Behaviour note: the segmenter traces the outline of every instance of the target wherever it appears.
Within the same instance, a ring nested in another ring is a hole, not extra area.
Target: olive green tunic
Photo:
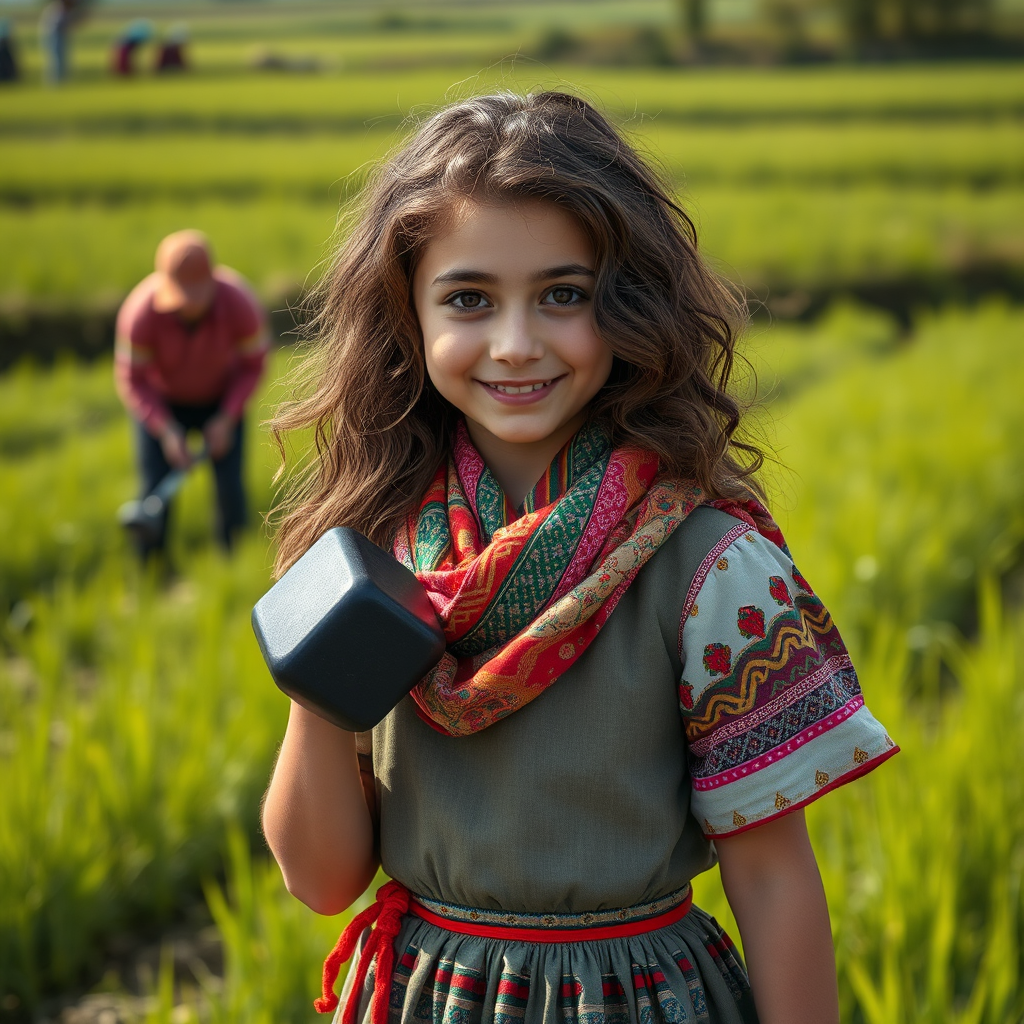
[[[678,704],[680,616],[690,583],[705,554],[737,520],[713,509],[699,509],[641,570],[587,652],[533,702],[491,727],[468,737],[450,738],[421,721],[408,697],[373,731],[373,758],[381,820],[380,845],[383,869],[422,897],[467,908],[570,915],[636,906],[672,894],[714,863],[714,850],[690,812],[691,791],[685,737]],[[710,1021],[732,1023],[756,1020],[742,966],[715,922],[695,908],[677,924],[631,938],[551,944],[477,938],[454,934],[410,916],[396,942],[396,971],[391,993],[392,1021],[503,1021],[552,1022]],[[360,1002],[367,1020],[372,972]]]

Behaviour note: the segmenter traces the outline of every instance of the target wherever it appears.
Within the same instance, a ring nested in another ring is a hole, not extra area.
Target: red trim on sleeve
[[[726,832],[703,833],[705,839],[713,840],[726,839],[779,818],[805,807],[827,793],[859,778],[871,771],[900,751],[899,745],[895,745],[885,752],[825,785],[809,796],[788,806],[783,810]]]

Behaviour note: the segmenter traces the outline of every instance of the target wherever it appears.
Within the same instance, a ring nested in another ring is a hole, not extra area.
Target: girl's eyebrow
[[[460,282],[490,284],[497,283],[498,279],[496,275],[482,271],[459,268],[455,268],[439,275],[433,280],[432,285],[446,284]],[[595,275],[593,270],[581,264],[572,263],[557,266],[539,271],[530,279],[534,282],[540,282],[556,278],[568,276],[581,276],[593,278]]]
[[[461,282],[482,283],[492,284],[497,282],[497,276],[486,272],[459,268],[455,268],[439,275],[432,281],[433,285]]]
[[[570,263],[558,266],[545,270],[539,272],[533,277],[533,281],[538,282],[545,281],[554,278],[569,276],[581,276],[593,278],[596,277],[593,270],[581,264]]]

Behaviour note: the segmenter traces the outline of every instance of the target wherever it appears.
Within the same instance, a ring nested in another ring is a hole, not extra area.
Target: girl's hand
[[[835,962],[827,905],[813,850],[808,837],[803,810],[798,810],[739,834],[716,839],[724,888],[738,923],[760,1024],[839,1024],[839,1014]]]

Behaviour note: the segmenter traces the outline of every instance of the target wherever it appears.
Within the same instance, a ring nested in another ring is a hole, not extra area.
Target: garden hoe
[[[179,490],[193,467],[206,457],[205,446],[196,456],[188,467],[171,469],[155,486],[149,494],[142,498],[128,501],[121,505],[117,514],[119,524],[143,542],[155,542],[159,537],[160,525],[168,503]]]

